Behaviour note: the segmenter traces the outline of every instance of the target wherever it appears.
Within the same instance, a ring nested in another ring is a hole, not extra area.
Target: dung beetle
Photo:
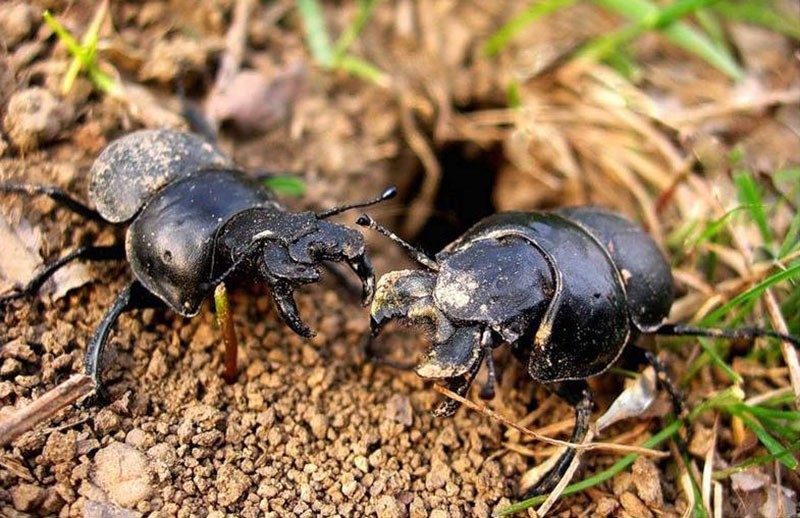
[[[432,343],[414,369],[421,378],[440,381],[459,396],[464,396],[485,360],[489,377],[480,396],[488,399],[494,396],[495,372],[492,349],[506,342],[533,380],[550,385],[559,396],[574,407],[576,418],[570,441],[577,444],[587,436],[593,403],[586,379],[604,372],[624,354],[627,361],[652,364],[680,414],[681,399],[655,355],[634,345],[641,335],[686,335],[737,338],[776,337],[800,346],[795,338],[762,329],[710,329],[663,323],[673,302],[673,282],[670,267],[651,236],[622,216],[594,207],[577,207],[545,212],[512,212],[495,214],[482,220],[431,258],[363,214],[356,223],[370,227],[402,245],[426,270],[393,271],[380,277],[371,309],[371,328],[374,336],[395,317],[428,328]],[[567,449],[537,485],[524,492],[524,498],[552,491],[575,457],[575,449]],[[435,417],[451,416],[460,404],[447,398],[434,409]]]
[[[299,318],[292,291],[320,279],[320,265],[325,261],[345,261],[362,281],[362,303],[368,305],[374,294],[375,277],[360,231],[324,220],[351,208],[368,206],[394,196],[394,189],[388,189],[375,200],[334,208],[320,213],[287,211],[270,190],[241,171],[216,147],[195,134],[163,129],[137,131],[110,143],[93,163],[90,174],[89,197],[97,209],[92,209],[58,188],[40,185],[0,183],[0,192],[45,195],[79,215],[103,222],[127,225],[125,244],[83,247],[44,267],[27,285],[2,297],[3,302],[36,292],[46,280],[67,263],[77,260],[106,260],[127,258],[135,279],[118,295],[98,326],[86,349],[84,370],[95,382],[97,396],[104,397],[100,374],[101,358],[109,333],[120,315],[135,309],[166,306],[186,318],[196,315],[203,300],[235,272],[239,278],[263,281],[268,286],[280,316],[294,332],[306,338],[315,333]]]

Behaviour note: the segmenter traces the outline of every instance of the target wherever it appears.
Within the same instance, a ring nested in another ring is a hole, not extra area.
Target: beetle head
[[[494,236],[462,241],[458,247],[446,249],[438,254],[435,261],[364,215],[357,222],[377,230],[406,248],[427,270],[407,270],[387,273],[380,278],[371,310],[371,328],[376,335],[389,320],[396,318],[415,324],[421,324],[429,329],[432,342],[416,367],[417,374],[428,379],[442,380],[450,389],[463,396],[477,373],[485,355],[491,351],[495,341],[515,342],[538,323],[552,295],[553,281],[549,264],[536,247],[524,239],[511,235]],[[438,416],[450,415],[459,407],[447,399],[433,413]]]

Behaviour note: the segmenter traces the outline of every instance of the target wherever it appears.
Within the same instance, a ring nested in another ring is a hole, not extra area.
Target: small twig
[[[220,67],[210,94],[209,99],[222,96],[232,83],[239,71],[244,58],[247,40],[247,24],[250,18],[255,2],[254,0],[237,0],[233,12],[231,24],[226,35],[224,51],[220,61]],[[211,123],[216,131],[219,124],[217,114],[207,112],[206,117]],[[206,106],[213,106],[214,102],[209,102]]]
[[[34,427],[41,422],[52,417],[58,412],[73,403],[81,397],[90,393],[95,390],[96,386],[92,378],[85,374],[76,374],[47,392],[39,398],[28,405],[11,413],[0,422],[0,447],[4,447],[21,435]]]
[[[423,164],[425,173],[419,195],[412,203],[408,212],[408,217],[404,226],[404,233],[410,235],[416,235],[421,229],[433,210],[433,204],[440,186],[442,174],[441,167],[429,143],[417,127],[410,102],[405,96],[401,95],[399,100],[400,106],[400,118],[401,128],[406,140],[411,148]]]
[[[600,450],[617,452],[627,454],[634,453],[649,457],[662,458],[669,456],[669,453],[641,447],[601,442],[582,443],[578,444],[551,438],[518,425],[483,405],[471,401],[440,385],[434,385],[434,389],[441,394],[454,400],[469,408],[495,420],[528,436],[545,443],[582,450]]]
[[[235,382],[237,377],[237,369],[238,341],[232,316],[230,311],[226,288],[224,283],[219,283],[215,289],[214,298],[218,324],[222,333],[225,352],[223,378],[227,383],[231,384]]]
[[[579,450],[573,458],[568,468],[561,478],[559,482],[549,495],[545,501],[536,511],[537,516],[545,516],[560,497],[572,479],[580,463],[582,452]],[[600,443],[591,443],[594,433],[590,430],[580,445],[587,446]]]

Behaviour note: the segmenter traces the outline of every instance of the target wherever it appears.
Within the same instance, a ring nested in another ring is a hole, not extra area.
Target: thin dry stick
[[[250,17],[255,1],[251,0],[237,0],[234,9],[231,24],[226,35],[225,49],[220,62],[220,66],[209,98],[212,99],[222,95],[231,84],[238,73],[241,66],[246,48],[247,32],[247,23]],[[207,117],[216,127],[219,122],[215,113],[206,113]],[[209,107],[215,103],[208,103]]]
[[[440,385],[434,385],[434,389],[441,394],[452,399],[473,410],[478,412],[539,441],[554,445],[572,448],[580,450],[601,450],[618,452],[626,454],[634,453],[649,457],[662,458],[669,456],[669,453],[641,447],[600,442],[584,443],[578,444],[551,438],[520,426],[488,408],[467,399]]]
[[[425,173],[419,196],[412,203],[408,212],[408,217],[404,226],[404,233],[411,235],[416,235],[427,220],[432,211],[433,203],[440,187],[442,173],[440,164],[428,142],[417,127],[409,100],[401,95],[400,100],[400,116],[401,128],[407,142],[424,166]]]
[[[34,427],[41,422],[52,417],[58,412],[83,396],[88,394],[95,390],[96,386],[92,378],[85,374],[76,374],[47,392],[39,398],[28,405],[11,413],[0,422],[0,447],[4,447],[21,435]]]
[[[536,510],[536,514],[543,517],[547,514],[560,497],[563,492],[572,479],[580,463],[582,452],[579,450],[573,458],[568,468],[556,486],[542,505]],[[589,431],[580,445],[589,446],[594,435],[592,431]]]

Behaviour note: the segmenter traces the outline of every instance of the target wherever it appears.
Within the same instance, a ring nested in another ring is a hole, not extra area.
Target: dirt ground
[[[512,50],[492,61],[481,57],[481,43],[512,14],[514,2],[399,1],[382,3],[351,50],[387,73],[389,86],[318,68],[310,57],[293,1],[257,3],[247,21],[244,67],[260,72],[261,81],[241,87],[246,94],[218,99],[219,144],[242,168],[299,173],[307,184],[304,198],[285,198],[289,207],[318,209],[373,196],[389,185],[399,186],[399,198],[369,210],[376,219],[435,250],[489,211],[592,202],[622,211],[642,222],[662,244],[694,209],[710,181],[724,174],[714,158],[737,146],[754,151],[746,157],[763,172],[800,161],[797,62],[788,43],[769,34],[746,34],[736,41],[765,55],[748,66],[759,74],[764,90],[739,92],[750,103],[742,113],[722,102],[718,119],[694,111],[702,102],[735,94],[725,77],[655,37],[644,37],[636,55],[646,66],[648,93],[622,81],[602,67],[550,74],[564,51],[617,21],[586,5],[522,35]],[[239,286],[231,300],[240,341],[238,380],[229,386],[222,379],[222,342],[209,304],[192,320],[164,310],[144,310],[122,317],[111,338],[104,371],[114,402],[103,408],[71,407],[0,451],[0,516],[274,516],[485,517],[515,501],[522,474],[554,453],[554,447],[529,441],[491,418],[465,408],[448,420],[429,415],[441,396],[415,374],[375,363],[363,351],[369,312],[339,283],[329,278],[299,291],[299,311],[319,335],[306,342],[283,325],[261,286]],[[93,2],[0,2],[0,57],[0,179],[59,185],[85,200],[90,164],[108,141],[142,127],[182,124],[179,91],[205,113],[233,18],[234,2],[114,2],[101,39],[100,61],[127,81],[126,98],[103,94],[82,74],[67,94],[58,93],[70,58],[39,17],[45,6],[75,34],[82,35],[96,11]],[[71,267],[38,297],[15,302],[0,312],[0,413],[21,407],[82,368],[83,352],[95,325],[131,276],[124,262]],[[674,458],[643,460],[596,488],[561,499],[553,516],[681,516],[690,508]],[[108,244],[124,239],[124,228],[86,221],[46,200],[9,196],[0,201],[10,248],[47,262],[84,243]],[[571,427],[571,409],[544,388],[534,385],[504,350],[496,351],[502,379],[490,409],[545,434],[565,439]],[[611,429],[601,440],[636,445],[659,430],[669,409],[663,396],[647,414]],[[684,320],[699,311],[714,292],[681,263],[677,276],[682,294],[670,318]],[[424,334],[392,325],[375,346],[393,360],[411,361],[425,348]],[[368,235],[368,247],[378,273],[414,266],[381,236]],[[679,128],[664,139],[661,124],[630,118],[610,92],[639,107],[663,100],[664,125]],[[509,70],[525,69],[520,95],[528,114],[522,119],[503,109]],[[621,377],[609,374],[592,381],[599,415],[622,389]],[[333,35],[342,31],[356,11],[349,3],[326,3],[325,14]],[[620,455],[591,451],[574,477],[576,481],[610,466]],[[698,422],[689,448],[696,461],[704,457],[712,422]],[[688,398],[691,406],[711,391],[717,374],[709,371]],[[709,175],[687,182],[686,155],[700,160]],[[671,350],[662,356],[678,375],[691,352]],[[789,385],[784,370],[764,385],[748,381],[760,391]],[[654,193],[672,192],[668,210],[659,211]],[[797,475],[784,472],[783,485],[799,490]],[[646,142],[640,156],[626,154],[632,142]],[[676,61],[687,85],[676,89]],[[763,91],[790,93],[762,102]],[[350,212],[336,219],[351,225],[356,217]],[[244,107],[236,105],[241,97],[260,100]],[[727,428],[720,442],[737,442]],[[614,116],[599,120],[606,107]],[[725,511],[741,509],[732,500]]]

